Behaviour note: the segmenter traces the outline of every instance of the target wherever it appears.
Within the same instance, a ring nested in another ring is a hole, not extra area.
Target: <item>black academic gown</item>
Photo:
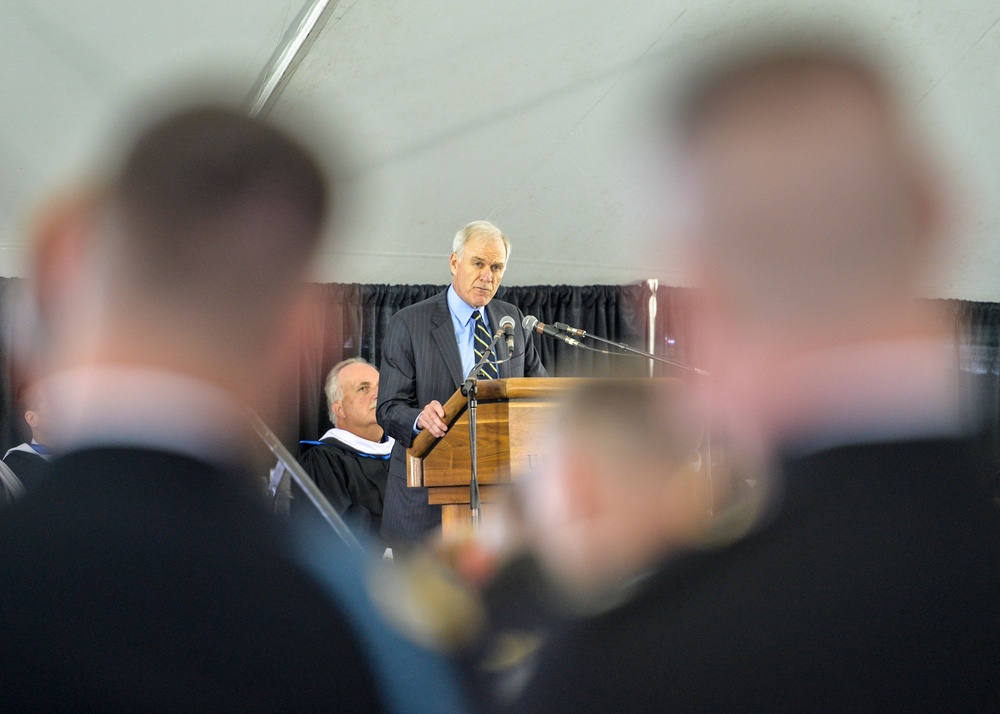
[[[772,521],[730,547],[690,554],[655,571],[628,602],[605,613],[564,626],[541,650],[532,678],[509,712],[669,711],[758,712],[791,711],[882,712],[998,711],[1000,700],[1000,538],[996,512],[973,481],[967,442],[939,440],[848,446],[789,460],[785,466],[785,491]]]
[[[368,456],[333,437],[328,437],[318,442],[302,442],[303,451],[299,459],[307,474],[311,476],[333,507],[356,533],[370,538],[379,543],[385,491],[389,468],[389,457]],[[298,488],[293,487],[292,513],[297,516],[311,513],[315,509]]]
[[[31,492],[41,484],[47,477],[49,462],[39,454],[22,450],[11,450],[3,459],[4,463],[8,465],[21,482],[26,492]]]
[[[179,454],[135,447],[81,450],[51,461],[51,479],[11,507],[0,523],[0,666],[3,679],[0,706],[4,711],[379,711],[381,703],[360,645],[346,619],[314,580],[288,556],[289,537],[282,525],[258,503],[245,471],[222,468]]]

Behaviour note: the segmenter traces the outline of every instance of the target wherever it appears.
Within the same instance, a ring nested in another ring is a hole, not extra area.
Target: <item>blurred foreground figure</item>
[[[507,561],[484,590],[484,597],[492,622],[475,664],[476,678],[486,698],[507,701],[527,673],[532,673],[534,690],[552,688],[553,696],[566,685],[565,674],[555,663],[566,657],[602,657],[602,642],[589,639],[588,631],[609,616],[641,622],[656,601],[655,576],[677,553],[693,545],[708,526],[712,488],[700,461],[705,428],[683,384],[656,384],[644,380],[594,381],[571,393],[558,408],[548,439],[549,457],[543,467],[520,480],[516,486],[521,520],[517,527],[523,551]],[[532,652],[540,641],[547,641],[538,661]],[[519,701],[514,710],[534,705],[529,701]]]
[[[193,107],[158,121],[136,140],[103,195],[64,205],[46,222],[35,249],[35,284],[52,376],[44,381],[57,457],[45,486],[13,506],[0,534],[0,669],[4,677],[3,708],[66,711],[372,711],[394,700],[386,687],[376,687],[359,639],[370,633],[349,626],[347,605],[335,606],[327,591],[297,561],[294,539],[263,509],[247,459],[256,444],[244,407],[256,406],[259,384],[282,385],[294,368],[304,306],[304,282],[327,212],[327,183],[310,154],[282,132],[231,110]],[[333,563],[338,553],[332,549],[317,557]]]
[[[693,84],[680,113],[681,160],[688,173],[693,245],[707,299],[706,319],[717,414],[735,440],[758,447],[777,467],[769,507],[746,536],[728,545],[689,554],[651,577],[633,607],[612,610],[542,650],[536,675],[513,711],[908,711],[996,711],[1000,654],[1000,553],[996,515],[977,480],[974,440],[960,418],[956,371],[950,362],[951,338],[940,315],[915,298],[944,231],[938,188],[894,95],[869,63],[817,43],[746,54],[721,65]]]
[[[626,587],[658,565],[677,548],[691,541],[707,522],[710,503],[709,484],[701,469],[699,450],[704,429],[680,385],[655,387],[644,381],[594,382],[573,393],[560,408],[551,458],[542,472],[525,479],[523,489],[526,529],[544,567],[560,585],[581,598],[599,603],[623,599]]]

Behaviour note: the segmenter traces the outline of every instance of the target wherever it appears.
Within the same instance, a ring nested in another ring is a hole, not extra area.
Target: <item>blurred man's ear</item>
[[[928,269],[927,262],[937,260],[939,247],[949,241],[955,229],[962,226],[955,226],[956,218],[953,194],[938,168],[926,162],[914,170],[913,187],[915,218],[916,222],[915,233],[920,240],[918,259],[924,261],[924,265],[917,265],[917,271]]]
[[[62,313],[82,298],[87,278],[88,258],[96,231],[99,209],[98,192],[79,189],[57,197],[41,214],[33,230],[30,258],[30,269],[33,280],[32,288],[39,317],[44,325],[50,325],[62,318]]]
[[[261,338],[261,344],[265,346],[266,352],[261,355],[261,363],[253,367],[258,377],[266,378],[274,388],[294,391],[298,382],[299,359],[304,345],[314,345],[319,344],[318,326],[313,318],[313,301],[312,294],[303,283],[297,294],[292,297],[287,308],[277,317],[278,321],[274,328],[274,340]]]
[[[574,520],[593,518],[603,507],[601,474],[598,465],[584,453],[574,452],[567,455],[564,462],[565,473],[559,484],[565,493],[565,502],[569,517]]]
[[[31,410],[27,410],[24,415],[25,422],[33,429],[37,428],[38,424],[38,416],[37,412]]]
[[[586,458],[575,452],[575,445],[568,443],[565,433],[557,435],[551,430],[549,436],[553,444],[552,459],[544,463],[537,473],[531,474],[522,481],[519,487],[524,503],[526,521],[537,526],[542,536],[553,529],[564,529],[572,524],[577,525],[594,512],[597,498],[591,483],[592,472],[585,472]]]
[[[699,536],[708,526],[711,518],[712,494],[712,482],[700,471],[700,456],[699,463],[692,462],[679,466],[664,483],[662,494],[662,501],[664,519],[671,537],[683,544]]]

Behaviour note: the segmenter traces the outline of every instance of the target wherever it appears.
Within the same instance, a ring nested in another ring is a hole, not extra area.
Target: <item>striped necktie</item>
[[[484,355],[489,347],[493,337],[487,329],[480,311],[477,310],[473,312],[472,316],[475,321],[474,342],[474,349],[476,356],[477,364],[481,361]],[[493,379],[498,377],[498,368],[495,362],[495,355],[490,351],[488,360],[480,370],[477,378]]]

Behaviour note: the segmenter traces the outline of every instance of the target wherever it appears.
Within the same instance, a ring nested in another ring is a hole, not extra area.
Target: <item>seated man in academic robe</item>
[[[14,498],[32,490],[46,478],[51,451],[48,445],[49,440],[46,434],[45,401],[40,390],[30,385],[23,390],[22,397],[18,401],[23,409],[23,416],[31,432],[30,441],[23,443],[8,450],[2,460],[10,468],[17,480],[16,484],[4,483],[5,495]]]
[[[371,365],[358,357],[339,362],[329,373],[325,386],[330,419],[334,426],[317,441],[303,441],[300,462],[335,509],[357,533],[371,536],[378,544],[389,463],[394,440],[386,435],[376,420],[375,409],[378,394],[379,372]],[[292,508],[296,514],[314,509],[311,504],[296,488]]]

